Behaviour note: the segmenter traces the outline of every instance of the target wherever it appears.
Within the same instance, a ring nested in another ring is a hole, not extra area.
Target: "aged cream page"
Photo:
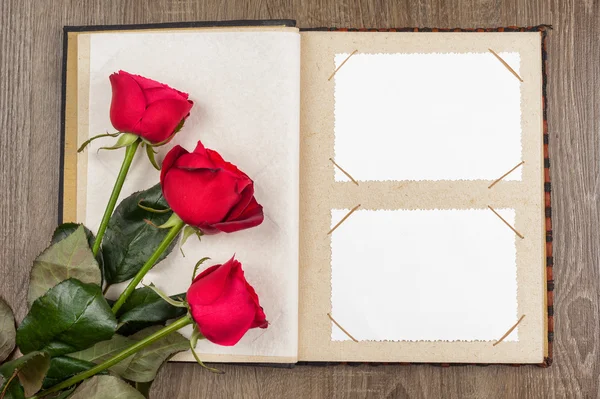
[[[182,130],[173,141],[159,150],[159,162],[169,149],[178,144],[191,151],[199,140],[247,173],[255,181],[256,199],[264,206],[265,220],[259,227],[240,232],[203,237],[201,242],[191,238],[184,244],[185,257],[177,249],[146,276],[144,282],[153,283],[170,295],[186,291],[194,266],[198,259],[209,255],[211,262],[226,262],[234,253],[243,266],[247,279],[255,287],[270,324],[268,329],[251,329],[235,347],[222,347],[201,340],[197,348],[204,361],[290,363],[297,361],[298,283],[299,68],[300,36],[296,28],[215,28],[148,31],[82,33],[76,38],[78,59],[78,140],[80,145],[87,138],[111,129],[109,110],[111,99],[110,74],[121,69],[157,80],[189,93],[194,106]],[[123,151],[96,151],[107,143],[94,142],[78,157],[76,221],[85,223],[93,232],[97,229],[116,174],[122,161]],[[159,174],[140,151],[134,160],[120,199],[158,183]],[[190,353],[176,355],[175,360],[194,361]],[[108,292],[116,296],[116,287]]]
[[[546,349],[544,255],[541,72],[541,33],[443,33],[301,32],[301,99],[299,361],[542,363]]]

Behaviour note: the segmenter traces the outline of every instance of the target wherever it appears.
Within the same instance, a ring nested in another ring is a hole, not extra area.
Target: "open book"
[[[93,135],[112,130],[109,115],[111,92],[108,75],[120,69],[152,78],[190,93],[195,106],[182,131],[170,144],[159,148],[158,160],[176,143],[192,151],[198,139],[241,168],[255,181],[256,197],[266,211],[263,225],[241,232],[191,239],[184,245],[185,257],[176,250],[144,278],[171,295],[187,290],[195,261],[206,256],[223,263],[235,253],[260,297],[271,326],[252,330],[234,348],[203,342],[197,347],[205,361],[283,363],[327,361],[550,364],[552,325],[550,196],[544,98],[544,28],[463,31],[413,30],[366,31],[297,29],[292,21],[245,21],[118,27],[66,27],[65,32],[64,153],[61,220],[83,222],[94,231],[98,226],[124,151],[96,151],[105,143],[93,142],[87,150],[77,155],[76,147]],[[137,154],[120,198],[158,183],[158,173],[142,155]],[[190,354],[179,354],[175,360],[193,360]]]

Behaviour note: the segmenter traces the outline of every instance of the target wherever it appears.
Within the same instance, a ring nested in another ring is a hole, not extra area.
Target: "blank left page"
[[[184,246],[185,258],[178,248],[145,277],[144,284],[153,283],[170,295],[186,291],[196,262],[207,255],[213,264],[225,262],[234,255],[242,262],[248,280],[256,289],[270,324],[269,329],[251,329],[235,347],[224,347],[201,341],[197,348],[205,361],[244,362],[295,362],[297,358],[298,303],[298,193],[300,36],[296,28],[215,28],[190,30],[80,34],[78,40],[78,112],[79,140],[112,130],[109,115],[111,97],[110,74],[121,69],[157,80],[190,94],[194,107],[182,130],[171,143],[159,148],[158,161],[162,160],[168,150],[178,144],[191,151],[199,140],[245,171],[255,182],[256,198],[265,208],[265,221],[256,228],[235,233],[204,236],[201,242],[191,236]],[[79,159],[78,176],[78,222],[84,222],[93,232],[97,229],[114,180],[123,158],[123,150],[98,152],[98,148],[108,144],[99,140],[92,143]],[[159,174],[139,150],[127,178],[120,200],[135,192],[149,187],[159,182]],[[194,361],[190,353],[177,355],[176,360]],[[122,287],[111,287],[109,294],[116,295]],[[192,333],[189,327],[184,334]]]

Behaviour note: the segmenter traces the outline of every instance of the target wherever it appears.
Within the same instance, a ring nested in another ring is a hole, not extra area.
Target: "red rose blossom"
[[[112,101],[110,111],[110,118],[113,125],[118,131],[135,134],[153,143],[160,143],[170,138],[180,123],[188,116],[193,104],[188,98],[188,94],[174,89],[166,85],[138,75],[134,75],[124,71],[120,71],[109,76],[112,88]]]
[[[187,224],[198,228],[206,234],[212,234],[220,232],[233,232],[253,227],[261,224],[264,218],[262,206],[255,199],[253,181],[233,164],[227,162],[215,151],[206,148],[199,141],[196,148],[192,154],[180,146],[176,146],[170,150],[163,161],[160,179],[164,196],[171,209]]]
[[[253,287],[249,285],[244,276],[241,263],[232,258],[223,265],[216,265],[208,268],[195,278],[187,292],[186,299],[190,307],[192,316],[202,334],[211,342],[225,346],[235,345],[250,328],[267,328],[268,324],[265,314],[259,303],[259,299]]]

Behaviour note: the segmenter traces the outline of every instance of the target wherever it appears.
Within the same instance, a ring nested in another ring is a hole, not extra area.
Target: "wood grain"
[[[229,1],[163,0],[147,1],[125,0],[63,0],[0,0],[0,293],[13,307],[20,320],[25,314],[26,287],[32,260],[47,245],[57,217],[62,36],[62,25],[115,24],[202,20],[278,18],[295,18],[300,26],[377,27],[460,27],[553,24],[549,40],[549,122],[551,137],[556,298],[555,317],[554,365],[549,370],[532,367],[466,367],[438,368],[430,366],[340,366],[324,367],[298,366],[294,370],[243,366],[223,366],[226,375],[214,375],[192,364],[171,364],[162,369],[153,387],[153,398],[378,398],[433,397],[456,398],[521,397],[532,398],[597,397],[600,387],[599,293],[600,289],[600,214],[598,210],[600,183],[600,2],[596,0],[465,0],[377,1],[295,0]]]

